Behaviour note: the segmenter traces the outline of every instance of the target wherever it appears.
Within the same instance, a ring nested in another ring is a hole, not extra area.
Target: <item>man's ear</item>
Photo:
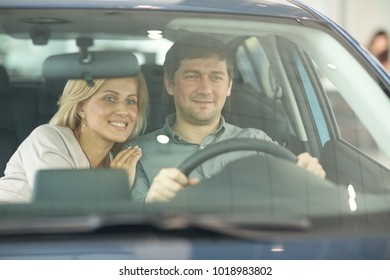
[[[226,96],[230,96],[231,95],[233,80],[231,79],[230,78],[229,85]]]
[[[166,72],[164,72],[164,85],[166,90],[169,95],[173,96],[174,94],[173,95],[172,85],[170,81]]]

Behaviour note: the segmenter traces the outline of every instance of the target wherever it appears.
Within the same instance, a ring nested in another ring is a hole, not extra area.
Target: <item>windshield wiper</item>
[[[278,217],[272,218],[256,217],[252,214],[246,215],[241,213],[236,215],[232,214],[227,215],[209,214],[202,214],[186,216],[187,215],[173,215],[159,220],[159,227],[166,230],[195,229],[199,229],[236,238],[252,240],[264,239],[268,237],[273,238],[275,233],[286,233],[291,234],[292,232],[299,233],[305,232],[311,229],[311,222],[308,218]]]

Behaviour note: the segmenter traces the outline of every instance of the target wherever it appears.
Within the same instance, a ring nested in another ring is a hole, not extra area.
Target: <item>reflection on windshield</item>
[[[6,67],[11,78],[21,79],[22,78],[37,79],[41,78],[41,70],[43,62],[48,56],[57,54],[78,52],[79,50],[74,40],[50,40],[47,45],[32,45],[29,40],[23,40],[11,38],[5,35],[0,35],[0,41],[1,45],[0,52],[0,63]],[[94,40],[94,44],[91,51],[112,50],[127,50],[132,52],[137,58],[140,64],[162,64],[164,59],[165,53],[172,43],[168,40],[163,38],[153,38],[150,40],[139,40],[133,41],[128,39],[112,40]]]

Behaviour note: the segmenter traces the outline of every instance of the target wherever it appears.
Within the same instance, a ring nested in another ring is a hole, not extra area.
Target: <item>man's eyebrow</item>
[[[188,69],[183,71],[184,74],[189,73],[200,73],[200,71],[193,69]]]
[[[227,75],[227,72],[223,71],[213,71],[210,73],[214,74]]]
[[[202,72],[201,71],[194,69],[187,69],[189,70],[184,70],[183,73],[185,74],[190,73],[194,73],[198,74]],[[212,74],[226,75],[228,74],[224,71],[215,70],[211,71],[211,75]]]

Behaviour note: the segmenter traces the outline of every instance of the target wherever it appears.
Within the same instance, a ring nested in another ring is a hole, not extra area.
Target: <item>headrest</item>
[[[7,71],[3,65],[0,65],[0,96],[4,96],[8,94],[9,90],[9,77]]]
[[[136,57],[131,52],[117,51],[103,51],[99,52],[89,52],[89,56],[85,59],[81,59],[80,53],[74,53],[51,56],[46,59],[43,64],[42,74],[45,79],[84,79],[88,82],[94,79],[133,76],[137,75],[139,72],[139,65]]]
[[[141,71],[147,79],[148,81],[150,80],[154,82],[155,81],[160,82],[158,83],[163,83],[164,72],[163,67],[162,65],[152,64],[144,64],[140,66]]]

